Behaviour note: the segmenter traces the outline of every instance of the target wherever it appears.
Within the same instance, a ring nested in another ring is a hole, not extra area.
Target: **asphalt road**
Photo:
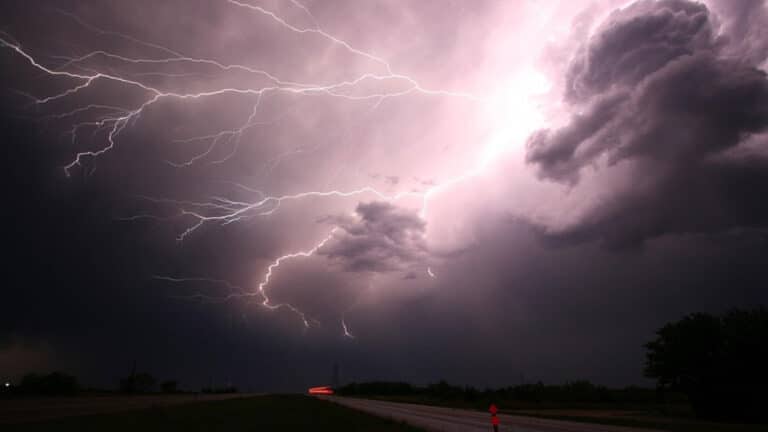
[[[421,405],[390,402],[333,396],[321,396],[321,398],[355,409],[382,417],[390,418],[432,431],[449,432],[457,431],[466,432],[482,431],[487,432],[492,430],[490,423],[490,414],[476,411]],[[508,432],[660,432],[655,430],[602,425],[585,423],[543,419],[528,417],[499,414],[500,426],[499,431]]]

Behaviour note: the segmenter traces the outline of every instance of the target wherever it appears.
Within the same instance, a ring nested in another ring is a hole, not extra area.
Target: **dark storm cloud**
[[[427,253],[424,239],[425,223],[414,210],[405,209],[386,202],[359,203],[355,211],[357,218],[344,217],[336,220],[340,230],[329,243],[319,250],[318,253],[339,262],[345,270],[354,272],[371,271],[381,272],[403,270],[409,266],[424,259]]]
[[[582,47],[567,71],[567,84],[566,98],[570,100],[582,100],[616,85],[628,86],[636,84],[674,59],[684,55],[712,48],[712,29],[708,20],[708,11],[704,5],[683,0],[666,0],[657,2],[643,1],[633,4],[626,9],[614,12],[601,27],[586,46]]]
[[[603,134],[607,124],[612,122],[617,112],[627,99],[627,92],[617,92],[597,99],[587,110],[584,114],[574,116],[569,124],[561,129],[553,130],[546,129],[535,132],[529,139],[529,150],[527,156],[528,161],[542,165],[542,176],[558,180],[566,180],[575,181],[578,171],[589,157],[594,155],[594,150],[588,152],[589,156],[583,155],[584,151],[577,155],[576,153],[585,141],[590,140],[593,148],[598,149],[611,137],[604,137]]]
[[[630,174],[629,185],[614,191],[614,199],[596,205],[582,220],[558,234],[565,239],[601,238],[611,243],[633,243],[659,234],[716,231],[742,226],[765,226],[768,222],[768,209],[758,204],[760,195],[768,188],[764,169],[768,164],[764,145],[746,156],[734,157],[728,154],[749,138],[768,129],[768,79],[755,63],[764,60],[764,55],[735,58],[729,41],[736,40],[734,35],[717,36],[716,20],[703,4],[675,0],[671,1],[643,1],[610,15],[572,61],[567,79],[565,97],[576,113],[565,127],[537,131],[529,138],[527,160],[538,167],[540,177],[577,184],[587,167],[592,167],[597,178],[608,168],[624,162]],[[749,20],[748,24],[765,26],[768,22]],[[740,29],[742,36],[758,31]]]

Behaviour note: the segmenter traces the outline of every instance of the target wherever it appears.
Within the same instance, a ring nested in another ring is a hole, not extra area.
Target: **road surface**
[[[490,422],[490,414],[476,411],[421,405],[332,396],[318,396],[318,397],[355,409],[382,417],[390,418],[432,431],[449,432],[455,432],[493,431]],[[661,432],[656,430],[603,425],[566,421],[542,419],[537,418],[503,414],[499,414],[500,424],[499,432]]]

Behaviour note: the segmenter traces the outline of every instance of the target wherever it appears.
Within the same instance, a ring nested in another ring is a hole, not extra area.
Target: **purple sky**
[[[136,360],[142,369],[192,385],[226,379],[255,390],[298,389],[327,381],[333,362],[341,363],[346,379],[400,379],[423,383],[441,378],[479,386],[586,379],[609,385],[642,384],[643,345],[663,323],[689,313],[765,303],[768,160],[768,11],[764,1],[386,1],[30,1],[0,5],[1,134],[5,149],[6,251],[12,256],[0,329],[0,373],[13,377],[29,369],[64,368],[97,385],[109,385]]]

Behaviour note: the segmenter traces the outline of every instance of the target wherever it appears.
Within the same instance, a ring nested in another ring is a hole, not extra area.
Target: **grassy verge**
[[[577,414],[567,415],[556,415],[544,413],[540,411],[535,413],[519,412],[506,412],[512,414],[516,414],[547,419],[562,420],[598,424],[662,430],[672,432],[768,432],[768,425],[755,425],[729,424],[698,421],[685,419],[667,418],[647,418],[631,417],[627,418],[607,417],[591,417],[587,415],[582,416]]]
[[[231,400],[193,403],[174,406],[153,408],[121,413],[64,418],[50,421],[1,426],[4,432],[21,431],[29,432],[56,431],[113,431],[117,432],[222,431],[232,432],[247,431],[330,431],[351,432],[355,431],[386,432],[416,432],[421,430],[406,425],[375,417],[328,402],[301,395],[276,395]]]

